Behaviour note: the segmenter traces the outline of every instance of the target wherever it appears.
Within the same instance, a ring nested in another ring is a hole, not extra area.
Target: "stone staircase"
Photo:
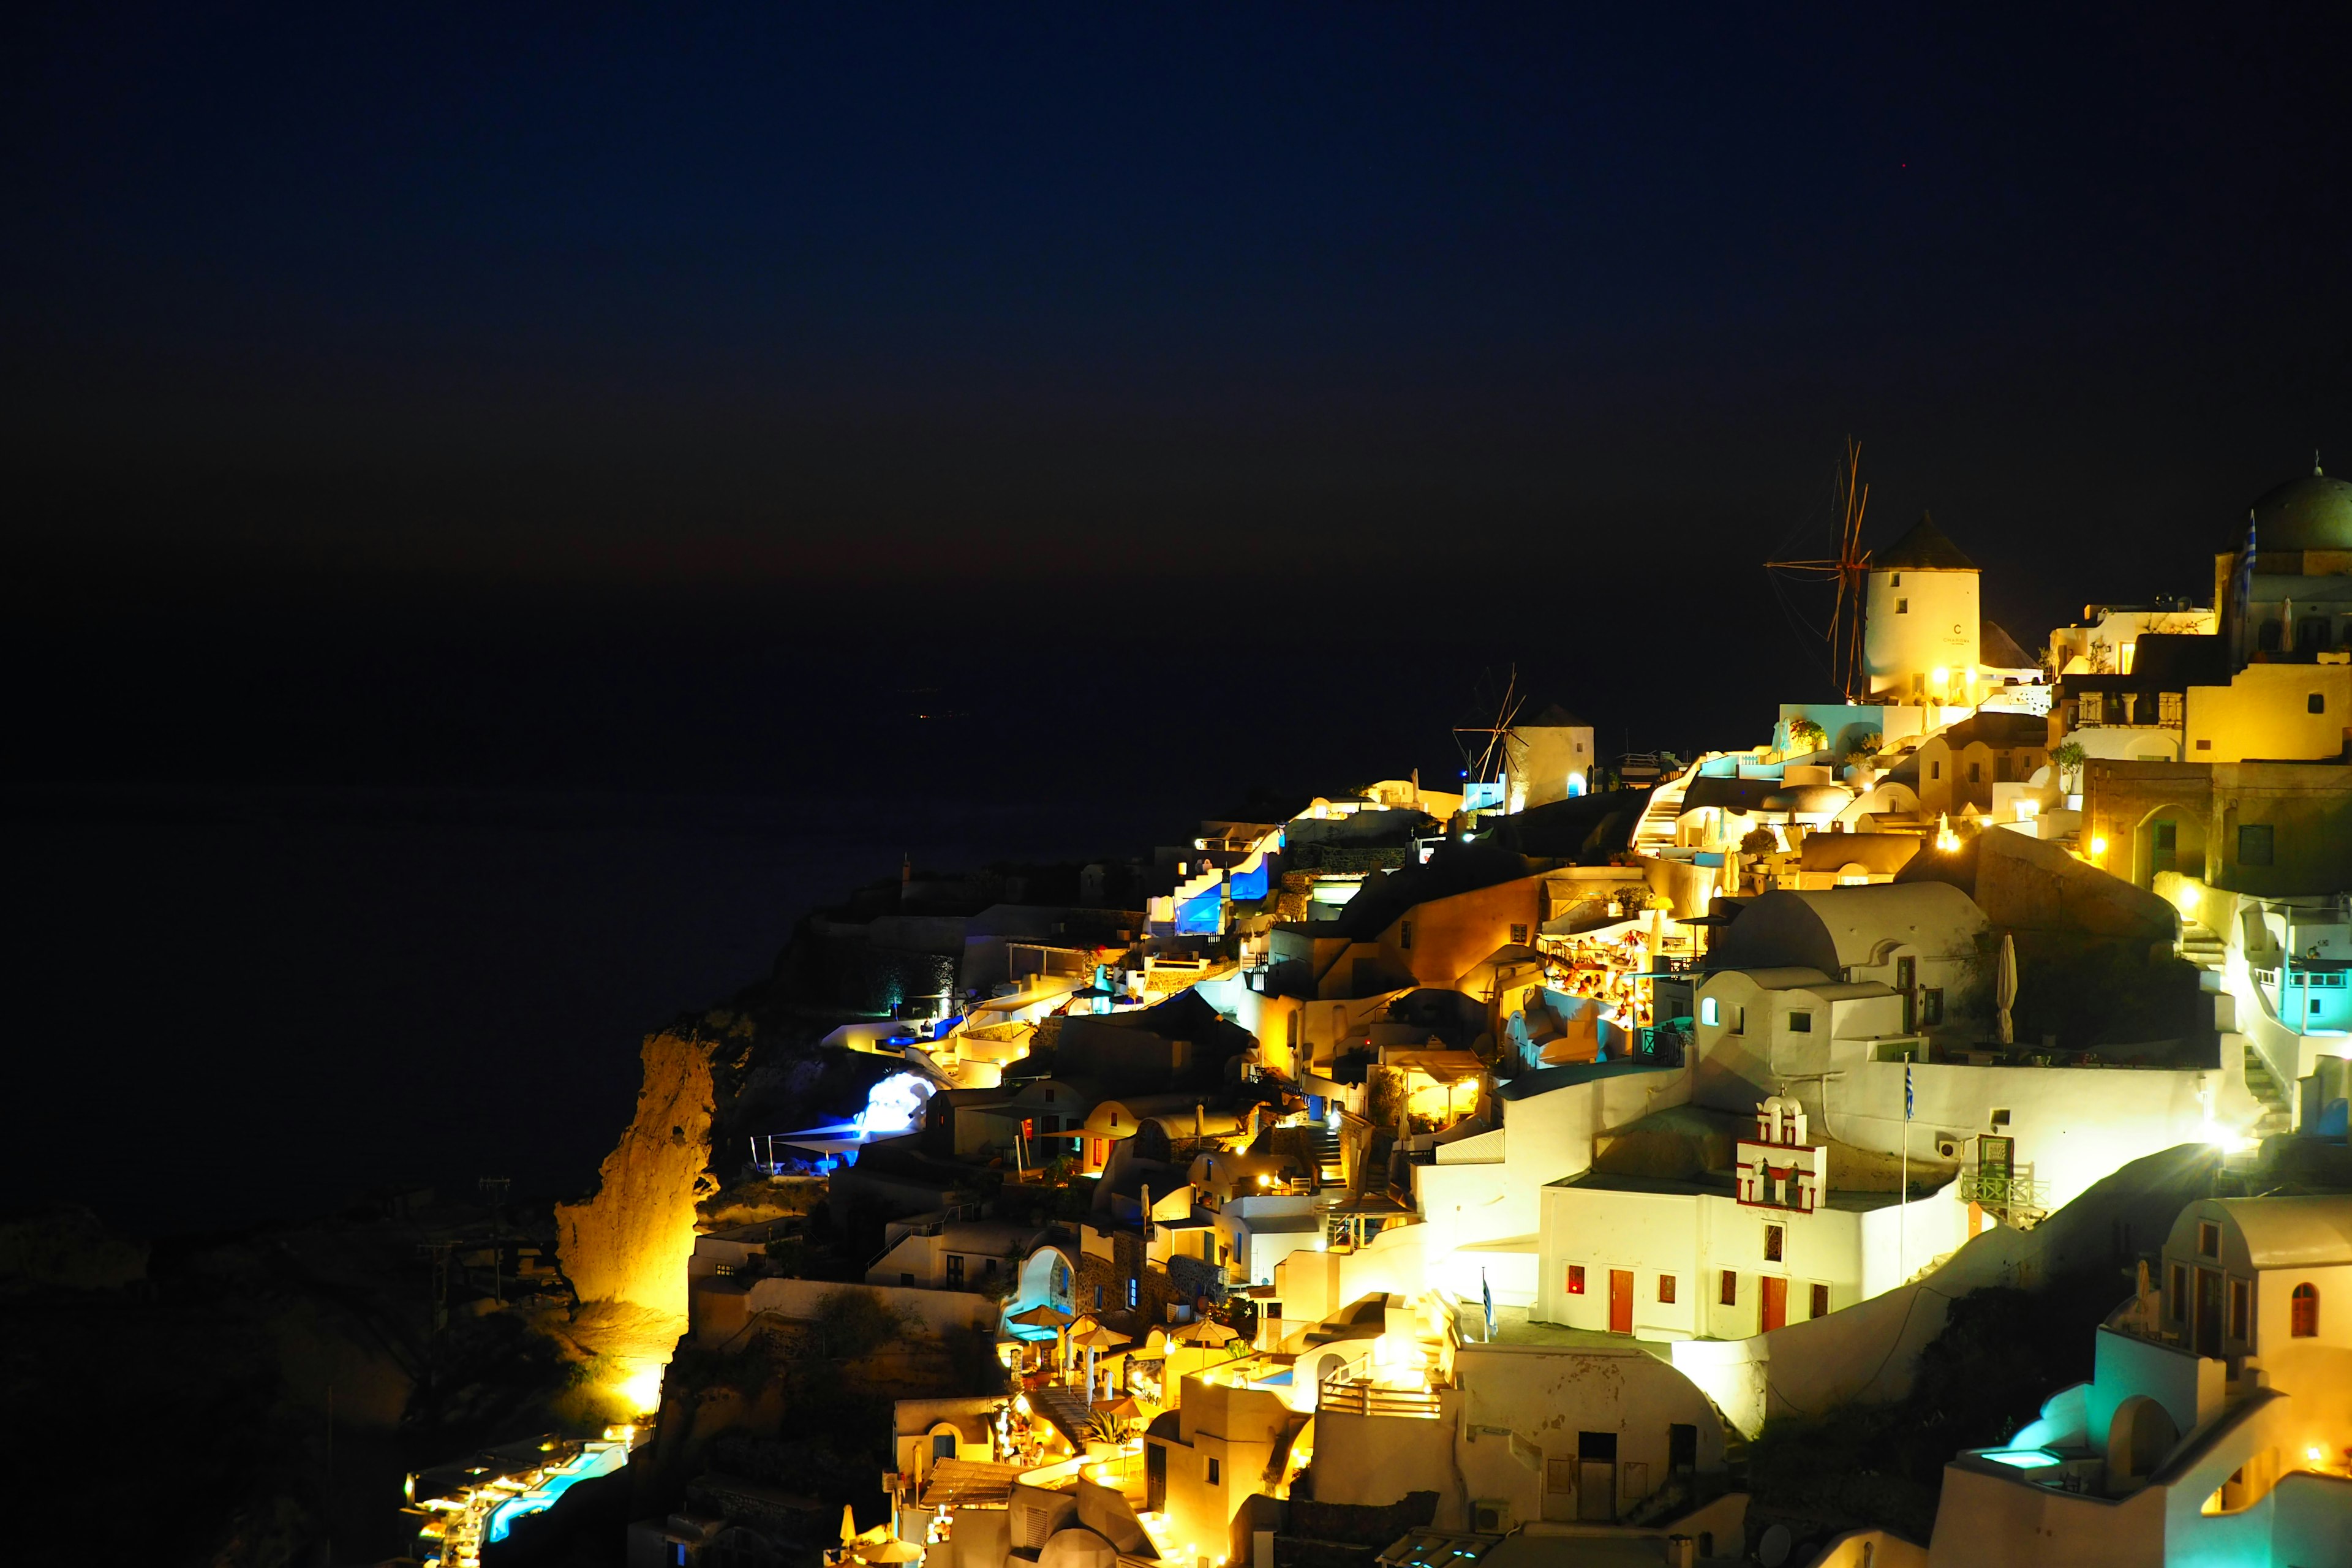
[[[1630,847],[1634,853],[1654,856],[1675,845],[1676,826],[1689,784],[1699,775],[1700,765],[1722,754],[1709,752],[1675,776],[1656,784],[1631,838]]]
[[[2220,936],[2200,922],[2184,920],[2177,949],[2179,955],[2209,973],[2220,975],[2226,966],[2226,948]]]
[[[2287,1090],[2251,1043],[2244,1044],[2244,1079],[2249,1090],[2263,1109],[2248,1132],[2258,1140],[2286,1132],[2292,1130],[2293,1114]],[[2206,983],[2206,989],[2218,992],[2226,968],[2227,948],[2220,936],[2201,922],[2183,919],[2177,953],[2215,978]]]
[[[1345,1186],[1345,1175],[1339,1134],[1320,1123],[1313,1123],[1308,1127],[1305,1141],[1309,1157],[1313,1164],[1318,1187]]]
[[[2287,1132],[2292,1129],[2292,1112],[2286,1092],[2268,1065],[2252,1045],[2244,1046],[2244,1076],[2247,1088],[2263,1109],[2249,1131],[2252,1137],[2262,1139]]]

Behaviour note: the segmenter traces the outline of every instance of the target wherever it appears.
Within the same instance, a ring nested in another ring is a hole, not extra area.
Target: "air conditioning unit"
[[[1507,1534],[1513,1529],[1511,1505],[1508,1500],[1474,1500],[1470,1509],[1470,1526],[1473,1533]]]
[[[1937,1158],[1955,1161],[1960,1157],[1963,1141],[1956,1136],[1938,1134],[1934,1142]]]

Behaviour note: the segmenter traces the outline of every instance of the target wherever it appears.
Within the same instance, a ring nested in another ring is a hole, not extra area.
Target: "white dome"
[[[1116,1568],[1118,1552],[1110,1542],[1092,1530],[1072,1526],[1057,1531],[1047,1541],[1038,1555],[1039,1568]]]

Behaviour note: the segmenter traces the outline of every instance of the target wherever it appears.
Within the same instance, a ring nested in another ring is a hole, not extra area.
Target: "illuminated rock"
[[[707,1171],[713,1110],[712,1042],[666,1031],[646,1037],[642,1051],[642,1079],[635,1118],[601,1166],[599,1192],[586,1203],[557,1206],[561,1262],[583,1302],[614,1301],[629,1303],[684,1320],[688,1310],[688,1263],[695,1240],[696,1201],[708,1188]]]

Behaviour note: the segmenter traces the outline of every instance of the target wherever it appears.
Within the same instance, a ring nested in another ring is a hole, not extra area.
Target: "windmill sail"
[[[1864,590],[1869,555],[1859,544],[1869,489],[1859,474],[1860,445],[1849,437],[1844,456],[1836,471],[1834,553],[1827,558],[1768,560],[1766,569],[1776,576],[1776,590],[1781,580],[1832,584],[1831,613],[1826,627],[1808,625],[1808,629],[1825,643],[1829,676],[1847,702],[1861,701]],[[1782,603],[1794,618],[1803,619],[1782,595]]]

